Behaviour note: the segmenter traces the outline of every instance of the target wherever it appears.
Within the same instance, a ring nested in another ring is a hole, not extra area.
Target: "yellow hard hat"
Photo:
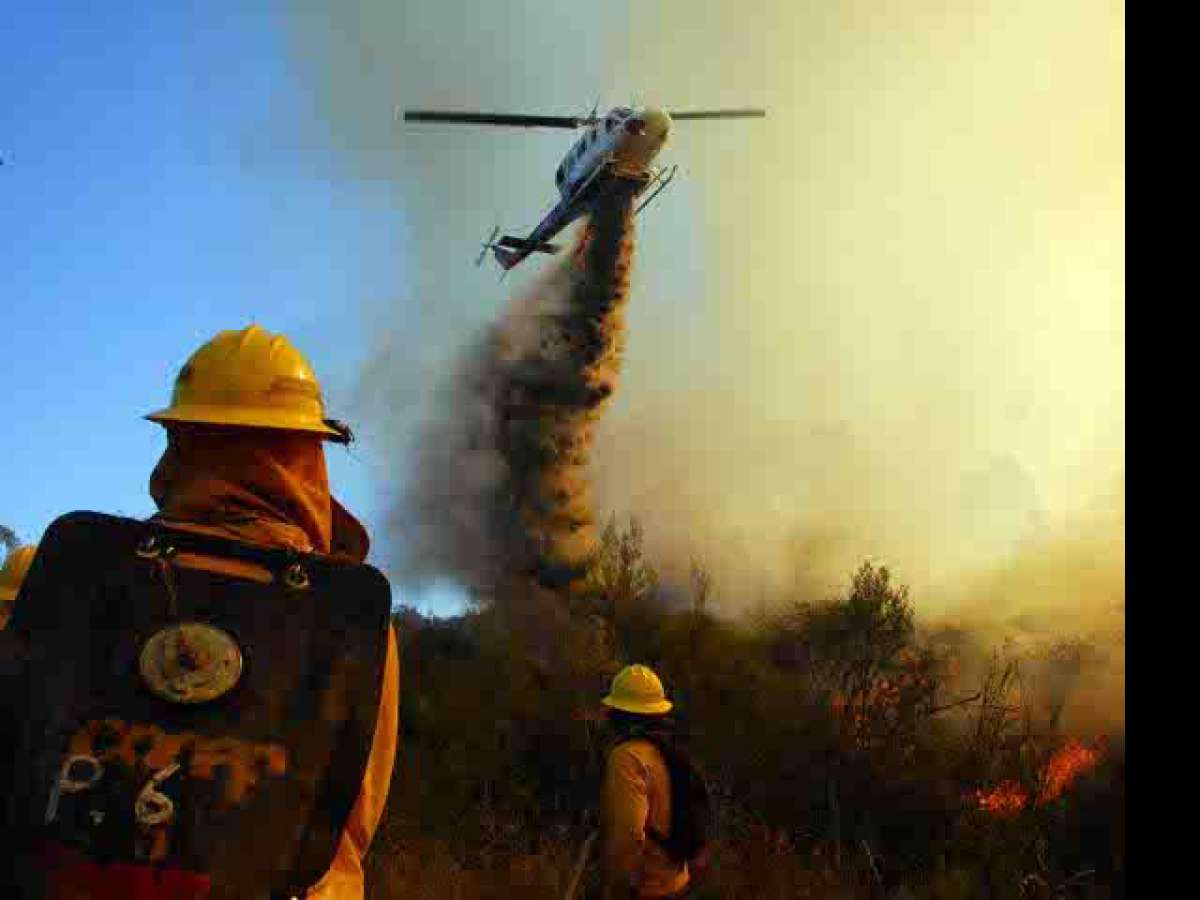
[[[14,600],[36,554],[37,545],[23,545],[9,552],[0,573],[0,602],[10,602]]]
[[[614,677],[609,694],[601,700],[604,705],[619,710],[637,714],[656,715],[668,712],[674,706],[666,697],[662,682],[652,669],[639,663],[624,668]]]
[[[333,440],[345,440],[345,433],[326,422],[320,386],[308,361],[283,335],[273,335],[256,324],[239,331],[222,331],[192,354],[178,374],[169,407],[145,417],[157,423],[191,423],[280,429],[316,433]]]

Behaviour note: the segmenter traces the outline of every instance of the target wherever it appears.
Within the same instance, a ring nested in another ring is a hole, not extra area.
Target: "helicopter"
[[[480,266],[490,249],[505,274],[535,252],[556,253],[561,247],[551,242],[567,225],[588,212],[594,203],[621,180],[635,183],[637,195],[650,191],[634,211],[639,214],[673,181],[679,166],[655,167],[653,163],[671,135],[673,122],[688,120],[765,117],[766,110],[752,108],[684,111],[668,111],[653,106],[635,107],[618,106],[599,116],[596,109],[581,117],[424,110],[403,110],[404,122],[570,129],[584,129],[558,165],[554,180],[560,196],[556,204],[525,238],[504,234],[497,225],[483,244],[475,265]]]

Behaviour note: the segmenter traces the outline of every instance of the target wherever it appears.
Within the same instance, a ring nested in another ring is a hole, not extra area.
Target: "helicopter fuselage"
[[[638,179],[647,173],[653,161],[666,144],[671,131],[671,117],[661,109],[617,107],[590,123],[564,157],[555,174],[556,187],[564,198],[570,198],[592,179],[599,166],[610,166],[614,175]]]
[[[495,241],[496,231],[483,247],[492,250],[497,261],[506,272],[535,252],[554,253],[558,248],[549,242],[574,220],[587,213],[592,203],[618,179],[640,182],[643,188],[662,177],[651,172],[652,163],[667,142],[671,129],[671,117],[667,112],[653,108],[616,107],[602,117],[593,118],[563,158],[555,173],[555,182],[561,198],[526,238],[507,235]]]

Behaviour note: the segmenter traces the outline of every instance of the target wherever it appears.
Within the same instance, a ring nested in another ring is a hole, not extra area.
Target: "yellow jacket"
[[[364,896],[364,872],[362,863],[386,805],[397,745],[399,683],[399,659],[395,631],[389,629],[383,688],[374,738],[360,792],[341,835],[337,852],[331,867],[321,881],[307,892],[306,897],[316,900],[361,900]]]
[[[603,786],[602,809],[603,858],[607,896],[613,898],[627,896],[627,885],[644,897],[667,896],[682,889],[690,881],[687,864],[673,862],[646,832],[647,822],[661,835],[670,831],[670,784],[666,763],[658,749],[650,741],[635,739],[618,744],[608,755]]]

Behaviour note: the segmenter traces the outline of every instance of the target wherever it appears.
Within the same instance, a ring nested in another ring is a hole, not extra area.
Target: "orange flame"
[[[1100,749],[1088,747],[1073,738],[1051,758],[1043,770],[1038,803],[1048,803],[1058,799],[1071,785],[1079,775],[1094,767],[1100,759]]]
[[[1100,760],[1102,750],[1098,747],[1089,747],[1075,739],[1071,739],[1054,753],[1040,772],[1040,788],[1035,801],[1038,806],[1058,800],[1070,787],[1077,777],[1095,766]],[[1016,782],[1008,779],[989,790],[977,790],[972,796],[980,809],[998,818],[1007,819],[1014,818],[1030,804],[1030,795]]]
[[[980,809],[998,818],[1007,819],[1015,818],[1028,804],[1028,795],[1015,781],[1004,781],[990,791],[977,791],[975,795]]]

